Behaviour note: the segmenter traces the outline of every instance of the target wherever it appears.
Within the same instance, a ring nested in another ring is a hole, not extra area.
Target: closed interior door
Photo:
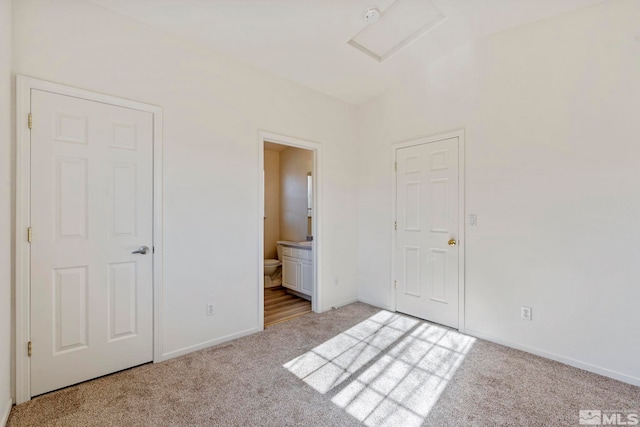
[[[153,118],[152,113],[31,89],[31,108],[35,124],[31,132],[31,225],[33,229],[31,248],[31,338],[33,349],[31,360],[31,392],[33,396],[150,361],[153,357],[152,333],[153,163]],[[147,253],[135,253],[142,245],[149,248]]]
[[[458,269],[459,265],[458,236],[459,183],[458,178],[458,137],[407,147],[396,150],[397,172],[396,188],[397,204],[396,291],[398,311],[458,329]]]

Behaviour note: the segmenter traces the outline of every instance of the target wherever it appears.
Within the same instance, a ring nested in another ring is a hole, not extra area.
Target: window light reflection
[[[283,366],[317,391],[324,394],[336,388],[332,402],[342,408],[359,421],[368,426],[419,426],[423,423],[444,389],[476,340],[452,330],[382,310],[368,319],[287,363]]]

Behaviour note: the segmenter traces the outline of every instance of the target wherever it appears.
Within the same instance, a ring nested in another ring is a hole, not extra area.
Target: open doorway
[[[262,275],[260,282],[260,314],[264,327],[283,322],[314,311],[320,311],[318,302],[318,219],[317,211],[318,199],[317,168],[319,154],[317,144],[265,134],[260,139],[261,163],[261,200],[262,204],[261,227],[261,242],[260,271]]]

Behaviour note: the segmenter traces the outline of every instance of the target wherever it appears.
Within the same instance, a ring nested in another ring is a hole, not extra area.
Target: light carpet
[[[13,409],[7,426],[246,426],[400,426],[516,425],[537,426],[579,425],[579,410],[594,410],[640,412],[640,388],[516,350],[462,335],[454,331],[409,317],[389,313],[360,302],[322,314],[311,313],[253,335],[161,363],[144,365],[38,397]]]

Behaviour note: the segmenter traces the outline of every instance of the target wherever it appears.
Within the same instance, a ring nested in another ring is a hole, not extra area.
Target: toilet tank
[[[282,261],[282,245],[280,244],[276,244],[277,250],[277,259],[280,261]]]

